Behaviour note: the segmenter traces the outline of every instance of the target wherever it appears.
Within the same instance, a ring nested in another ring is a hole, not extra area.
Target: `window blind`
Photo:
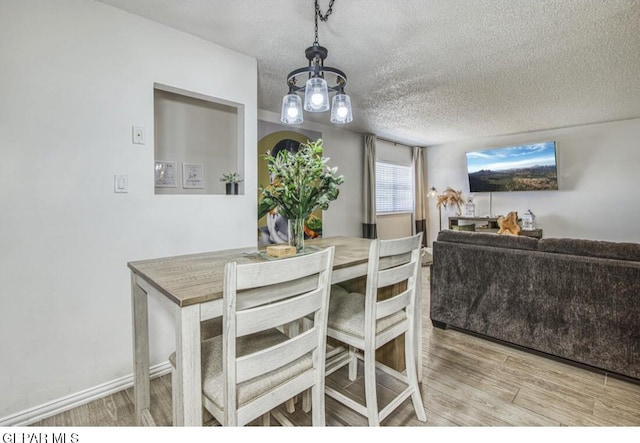
[[[376,162],[376,213],[406,212],[413,212],[414,199],[413,192],[413,174],[411,166],[406,166],[383,162]]]

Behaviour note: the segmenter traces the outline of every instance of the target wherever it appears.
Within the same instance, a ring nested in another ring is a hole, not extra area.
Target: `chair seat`
[[[201,355],[203,394],[221,409],[223,409],[224,381],[222,370],[222,337],[218,336],[202,342]],[[238,388],[238,404],[241,406],[250,400],[254,399],[262,394],[308,370],[312,367],[312,357],[307,355],[278,369],[240,384]],[[248,336],[239,338],[237,344],[237,351],[239,357],[248,354],[285,342],[289,338],[276,329],[272,329]],[[175,368],[176,355],[174,351],[168,359]]]
[[[365,304],[365,295],[354,292],[349,292],[340,286],[332,285],[331,290],[328,323],[328,329],[332,329],[352,336],[360,339],[364,339]],[[406,315],[401,312],[396,313],[378,320],[376,326],[376,335],[402,321],[406,320]]]

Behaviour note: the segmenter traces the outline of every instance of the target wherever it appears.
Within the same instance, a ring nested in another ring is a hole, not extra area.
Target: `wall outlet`
[[[132,140],[133,144],[139,144],[144,145],[145,143],[145,132],[143,127],[139,126],[133,126],[132,129]]]
[[[117,193],[127,193],[128,191],[128,176],[125,174],[118,174],[114,175],[114,192]]]

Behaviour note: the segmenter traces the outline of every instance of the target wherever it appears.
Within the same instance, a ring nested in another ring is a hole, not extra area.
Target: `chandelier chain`
[[[330,0],[326,13],[322,14],[321,10],[318,3],[318,0],[315,0],[315,39],[313,43],[318,44],[318,17],[321,21],[326,22],[331,14],[333,5],[335,0]]]

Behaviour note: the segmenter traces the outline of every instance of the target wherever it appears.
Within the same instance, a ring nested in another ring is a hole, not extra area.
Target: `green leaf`
[[[259,218],[263,216],[271,209],[278,207],[281,213],[289,218],[302,218],[306,220],[317,209],[327,210],[330,202],[338,197],[338,186],[344,182],[344,176],[337,175],[338,167],[330,168],[327,164],[329,158],[322,157],[322,140],[318,138],[315,142],[309,141],[305,144],[301,144],[299,150],[294,154],[285,150],[280,151],[275,158],[269,152],[262,157],[268,162],[267,167],[272,177],[271,185],[259,189],[261,198],[258,213]]]

